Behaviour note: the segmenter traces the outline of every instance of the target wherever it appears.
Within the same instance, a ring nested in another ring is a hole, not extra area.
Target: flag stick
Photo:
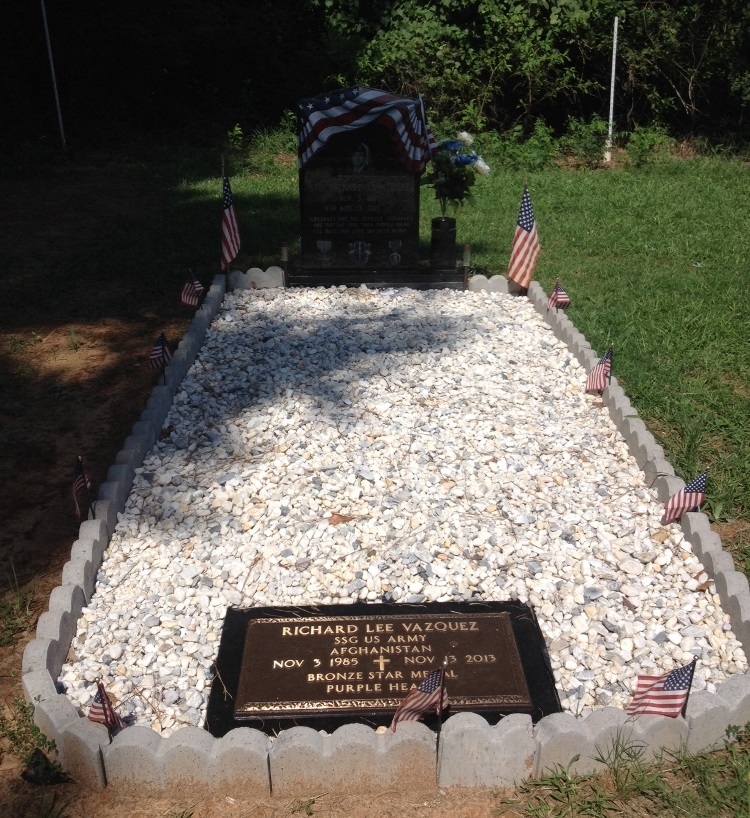
[[[614,350],[612,346],[612,350],[610,356],[610,366],[608,374],[608,384],[612,385],[611,384],[611,382],[613,363]]]
[[[684,719],[686,716],[686,711],[693,679],[694,675],[695,668],[697,663],[697,658],[698,657],[694,658],[691,666],[690,679],[688,685],[687,694],[681,711],[681,715]]]
[[[87,520],[88,518],[88,512],[93,516],[94,512],[93,506],[90,494],[88,483],[88,476],[83,467],[82,457],[79,454],[78,459],[84,479],[83,481],[88,505]]]
[[[439,785],[440,763],[440,757],[439,753],[441,730],[442,724],[443,702],[445,686],[445,670],[448,664],[448,658],[446,655],[444,658],[440,676],[440,690],[437,713],[438,719],[436,746],[436,774],[437,782]]]

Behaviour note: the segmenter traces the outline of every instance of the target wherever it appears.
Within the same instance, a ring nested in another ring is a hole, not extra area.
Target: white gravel
[[[677,525],[660,526],[661,509],[599,399],[584,394],[585,372],[525,299],[499,294],[448,291],[375,291],[334,288],[229,293],[164,424],[170,431],[146,457],[99,572],[95,594],[80,620],[71,660],[60,676],[73,702],[86,710],[100,675],[123,712],[165,734],[184,724],[202,725],[226,606],[518,599],[534,606],[548,646],[563,708],[582,714],[602,705],[626,706],[636,674],[665,672],[700,657],[692,690],[709,689],[748,665],[715,592]]]

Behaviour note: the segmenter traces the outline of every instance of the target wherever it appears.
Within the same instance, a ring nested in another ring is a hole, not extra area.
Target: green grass
[[[509,806],[529,818],[576,818],[580,816],[599,818],[661,816],[665,818],[738,818],[750,815],[750,728],[730,728],[731,741],[722,750],[692,756],[682,753],[667,755],[654,762],[645,763],[641,746],[616,741],[606,753],[597,755],[597,760],[604,764],[603,772],[591,775],[572,775],[568,768],[557,767],[548,771],[539,778],[527,781],[519,788],[518,797],[511,801],[503,801],[493,814],[499,817],[509,812]]]
[[[16,575],[15,568],[11,560],[10,565],[10,573],[6,570],[7,587],[0,597],[0,647],[5,647],[13,644],[16,640],[28,627],[32,619],[31,606],[33,598],[33,588],[21,587]]]

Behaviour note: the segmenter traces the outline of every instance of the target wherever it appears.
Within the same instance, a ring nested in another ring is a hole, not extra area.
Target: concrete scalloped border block
[[[446,720],[441,732],[438,763],[439,783],[440,787],[510,787],[532,776],[535,768],[537,749],[537,743],[534,737],[531,716],[523,714],[512,714],[505,717],[496,726],[490,726],[482,716],[472,713],[459,713]]]
[[[103,752],[108,784],[114,788],[126,790],[136,786],[153,791],[175,787],[183,791],[208,789],[225,793],[233,789],[244,794],[251,792],[264,796],[270,795],[270,783],[268,763],[269,738],[260,731],[248,728],[237,728],[219,740],[197,727],[182,728],[167,738],[163,738],[149,727],[135,726],[120,732]]]
[[[284,288],[284,272],[282,268],[278,266],[271,266],[266,270],[256,267],[249,268],[244,274],[242,271],[234,269],[229,272],[229,285],[232,290],[237,289],[259,289],[280,288]]]
[[[330,735],[322,735],[309,727],[295,727],[280,733],[271,746],[269,752],[269,765],[273,794],[283,796],[318,789],[322,780],[329,791],[370,792],[392,789],[403,791],[434,791],[437,785],[435,771],[435,734],[419,722],[401,722],[395,732],[389,731],[378,733],[363,724],[350,724],[342,726]]]
[[[492,727],[478,714],[460,713],[447,720],[442,731],[439,760],[435,758],[436,735],[419,722],[402,722],[396,732],[377,733],[364,725],[350,724],[327,736],[301,726],[283,732],[274,740],[251,728],[237,728],[218,740],[199,728],[182,728],[165,739],[149,728],[136,725],[123,731],[110,743],[105,729],[81,716],[66,696],[56,692],[55,681],[67,653],[82,606],[90,599],[102,557],[131,488],[134,474],[157,439],[173,397],[196,356],[227,291],[225,276],[217,276],[166,370],[166,383],[155,386],[146,408],[132,429],[100,489],[93,520],[83,521],[63,572],[63,584],[51,592],[49,610],[40,617],[36,638],[25,646],[22,663],[22,683],[26,698],[35,704],[34,722],[57,744],[62,766],[82,784],[89,787],[198,788],[256,788],[264,794],[296,794],[318,788],[321,778],[334,790],[395,788],[402,791],[435,790],[437,762],[441,787],[507,786],[559,765],[581,774],[602,769],[602,760],[618,740],[637,742],[647,759],[683,747],[695,752],[721,745],[728,726],[750,722],[750,674],[735,675],[719,686],[717,693],[699,692],[691,696],[686,720],[651,716],[630,717],[618,708],[603,708],[580,720],[569,713],[551,714],[532,727],[530,717],[514,713]],[[687,513],[680,519],[685,538],[714,580],[722,604],[745,651],[750,653],[750,589],[703,513]],[[614,377],[602,394],[602,401],[659,500],[664,502],[684,485]],[[588,372],[599,358],[566,314],[546,311],[547,296],[536,281],[528,289],[529,300]],[[519,294],[519,288],[501,276],[470,278],[469,290]]]

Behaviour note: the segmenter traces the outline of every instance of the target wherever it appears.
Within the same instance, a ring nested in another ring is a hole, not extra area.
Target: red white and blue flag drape
[[[303,167],[320,151],[324,148],[330,138],[337,134],[352,131],[373,123],[383,126],[388,129],[400,160],[404,167],[411,172],[421,173],[431,158],[434,140],[427,124],[421,100],[415,100],[399,96],[377,89],[359,86],[301,100],[298,104],[298,113],[300,118],[299,139],[299,167]]]

